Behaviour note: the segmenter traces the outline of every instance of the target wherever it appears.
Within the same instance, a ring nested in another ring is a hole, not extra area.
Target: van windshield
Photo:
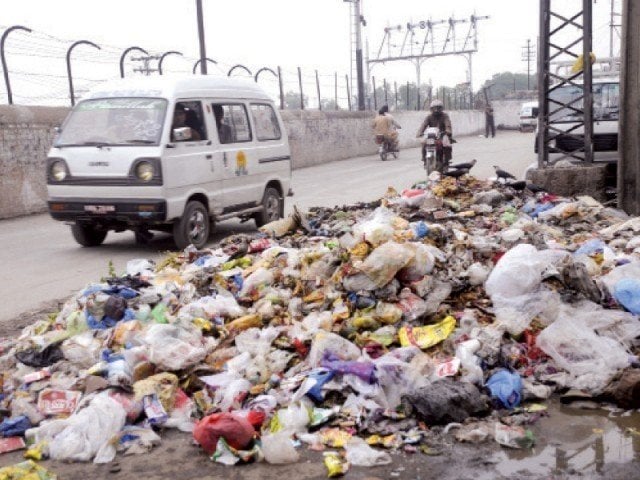
[[[619,83],[594,83],[592,87],[593,91],[593,119],[597,121],[610,120],[618,120],[619,116]],[[580,88],[572,86],[565,86],[555,90],[551,93],[549,106],[550,112],[557,110],[561,106],[551,100],[555,100],[566,104],[581,97],[583,92]],[[580,119],[582,115],[567,108],[563,108],[551,116],[552,120],[558,122],[574,122]],[[575,109],[583,109],[583,100],[581,99],[572,104]]]
[[[148,145],[159,144],[167,106],[167,101],[163,99],[147,98],[103,98],[83,101],[76,106],[65,123],[61,132],[55,144],[58,147],[88,145]]]

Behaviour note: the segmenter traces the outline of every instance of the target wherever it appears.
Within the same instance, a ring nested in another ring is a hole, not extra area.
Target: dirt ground
[[[610,480],[640,478],[640,411],[623,411],[611,406],[585,402],[563,405],[556,397],[542,404],[549,406],[546,414],[530,427],[536,437],[536,446],[527,450],[515,450],[502,447],[491,439],[481,444],[462,444],[453,439],[454,429],[434,451],[434,455],[398,453],[392,453],[393,463],[387,466],[370,468],[352,467],[344,478],[358,480],[394,479],[483,480],[506,479],[551,479],[555,480],[600,478]],[[177,479],[280,480],[285,477],[294,480],[311,480],[327,478],[321,453],[300,449],[301,461],[295,464],[278,466],[264,463],[228,467],[212,462],[193,442],[189,434],[171,430],[161,431],[162,443],[147,454],[132,456],[117,456],[113,464],[97,465],[89,463],[67,463],[55,461],[42,461],[42,465],[58,475],[58,480],[76,480],[99,479],[122,480],[143,476],[146,480]],[[0,323],[0,337],[18,334],[22,328],[58,310],[63,300],[49,302],[36,309],[21,315],[14,322]],[[22,461],[22,451],[0,455],[0,466],[6,466]]]

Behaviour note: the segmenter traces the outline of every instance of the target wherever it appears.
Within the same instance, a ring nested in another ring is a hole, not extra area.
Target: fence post
[[[71,54],[73,49],[77,46],[83,44],[89,45],[99,50],[102,48],[91,41],[85,40],[81,40],[75,42],[71,45],[67,51],[66,55],[66,59],[68,79],[70,95],[71,106],[75,106],[75,97],[71,69]]]
[[[318,72],[319,71],[315,70],[316,81],[318,100],[318,106],[319,110],[322,110],[321,96],[319,78]]]
[[[120,69],[120,78],[124,78],[125,75],[124,70],[124,64],[125,58],[128,53],[132,51],[138,51],[145,54],[145,55],[149,55],[147,51],[141,47],[133,46],[124,50],[122,54],[121,55],[119,63]]]
[[[377,110],[377,94],[376,87],[375,76],[372,76],[373,95],[374,106],[374,110],[378,111]]]
[[[337,72],[334,72],[334,78],[335,96],[334,94],[335,100],[335,110],[337,110],[339,109],[338,100],[338,81]]]
[[[277,67],[278,73],[279,92],[280,98],[280,109],[283,110],[285,109],[285,101],[283,85],[282,71],[280,66]]]
[[[406,109],[408,112],[409,108],[409,104],[410,106],[409,99],[409,83],[407,80],[406,87]]]
[[[394,81],[394,85],[395,101],[395,108],[397,111],[398,105],[398,96],[397,83],[398,82]]]
[[[304,110],[304,103],[303,86],[301,68],[297,66],[299,82],[300,94],[301,110]]]
[[[345,74],[347,94],[348,108],[350,112],[352,110],[351,97],[350,87],[349,82],[349,78],[348,73],[346,76]]]
[[[384,79],[383,79],[384,97],[385,101],[385,105],[388,105],[388,101],[387,86],[386,78]]]
[[[0,52],[3,70],[8,99],[8,104],[11,105],[13,104],[13,98],[9,79],[9,75],[6,62],[4,48],[5,41],[9,33],[15,30],[22,30],[31,33],[32,31],[30,28],[18,25],[19,26],[13,26],[7,29],[3,34],[0,40]]]

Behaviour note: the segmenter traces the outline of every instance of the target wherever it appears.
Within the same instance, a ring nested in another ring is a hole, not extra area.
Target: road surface
[[[82,248],[75,243],[67,225],[52,220],[47,213],[0,221],[0,244],[3,283],[0,295],[0,323],[14,319],[22,313],[71,295],[91,281],[95,281],[108,273],[108,265],[111,260],[117,272],[123,272],[127,261],[134,258],[159,259],[165,251],[175,249],[170,237],[161,233],[147,246],[135,245],[132,232],[109,233],[105,244],[98,248]],[[382,162],[374,155],[339,161],[294,171],[292,184],[295,196],[287,200],[287,211],[291,210],[294,204],[303,209],[313,206],[331,206],[378,199],[391,186],[401,190],[424,178],[419,149],[401,151],[399,159]],[[495,138],[473,137],[460,138],[454,149],[454,162],[469,161],[475,157],[478,161],[472,173],[481,178],[487,178],[493,174],[492,165],[499,165],[520,178],[528,165],[536,159],[533,153],[533,135],[514,132],[499,132]],[[228,221],[218,225],[210,240],[212,244],[232,233],[255,231],[253,222]]]

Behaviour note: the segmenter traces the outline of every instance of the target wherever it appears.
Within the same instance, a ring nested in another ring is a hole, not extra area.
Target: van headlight
[[[58,182],[62,182],[68,175],[68,171],[65,162],[61,160],[57,160],[51,163],[50,172],[51,178]]]
[[[141,161],[136,164],[135,170],[135,176],[140,180],[144,182],[150,182],[154,177],[154,167],[152,163],[148,161]]]

